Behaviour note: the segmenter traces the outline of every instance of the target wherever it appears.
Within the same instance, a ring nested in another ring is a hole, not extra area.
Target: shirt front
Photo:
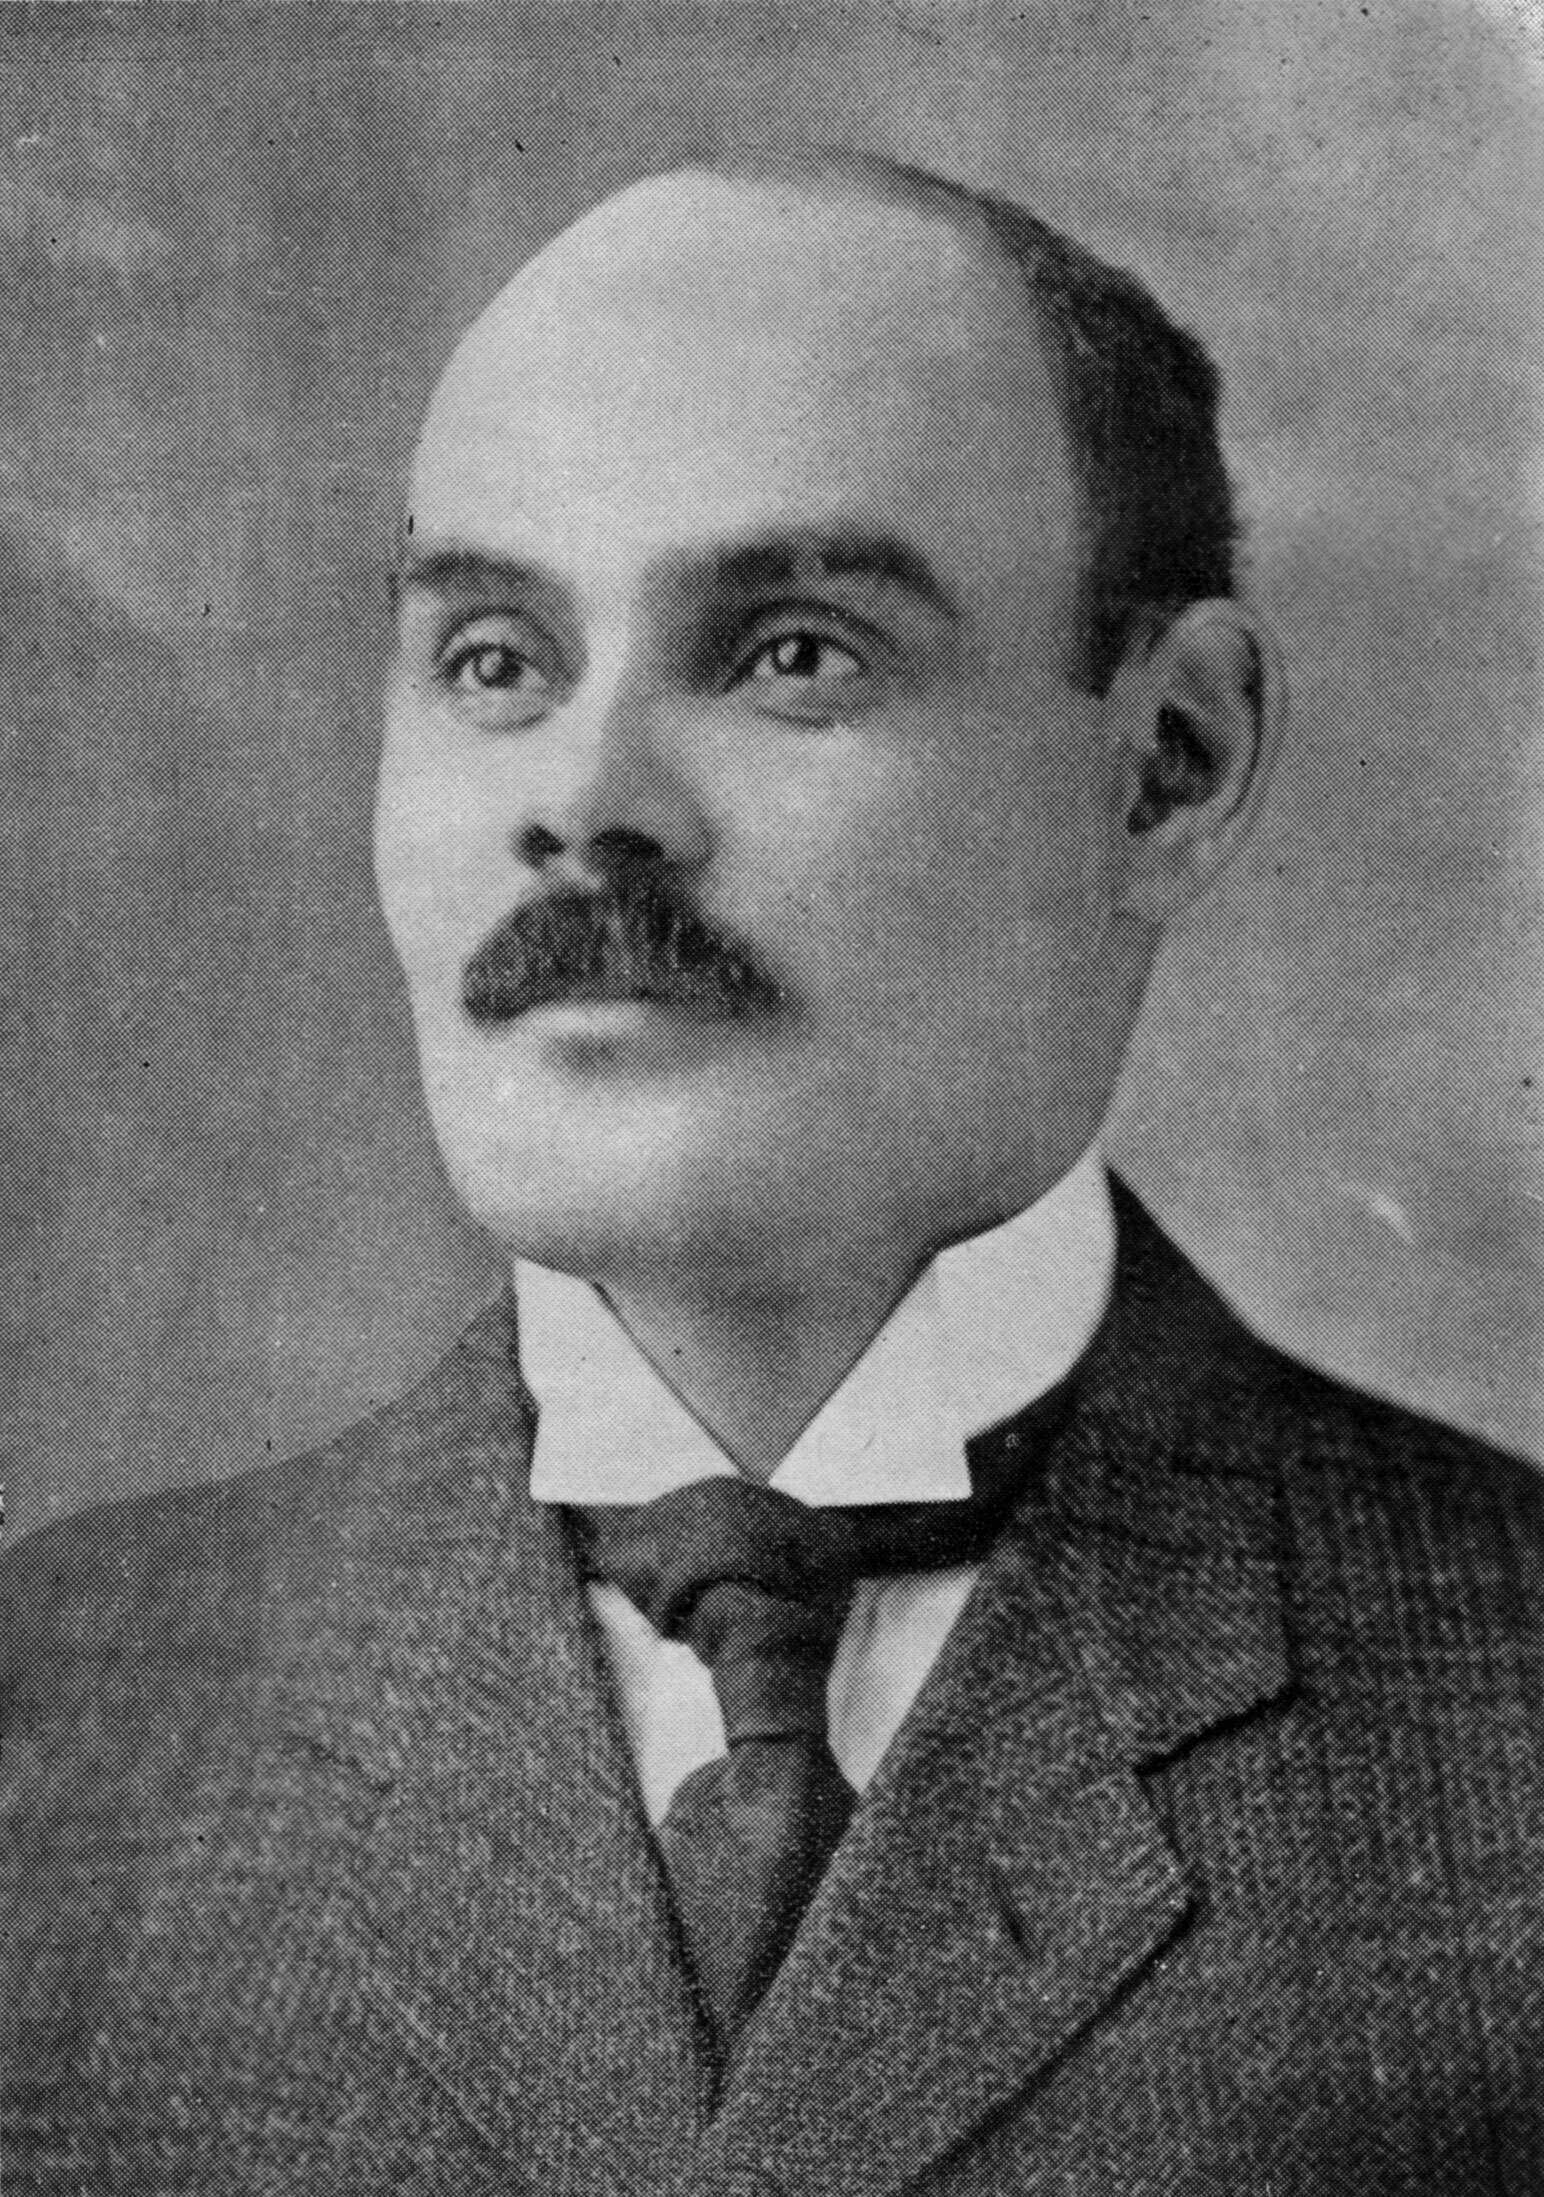
[[[814,1507],[945,1501],[970,1494],[966,1441],[1030,1405],[1068,1372],[1091,1338],[1107,1304],[1114,1263],[1114,1215],[1102,1162],[1092,1151],[1040,1200],[1010,1221],[935,1257],[773,1473],[770,1485]],[[560,1504],[636,1504],[737,1468],[643,1356],[592,1285],[521,1261],[517,1287],[521,1368],[539,1411],[531,1480],[533,1499]],[[871,1779],[969,1594],[979,1566],[857,1583],[827,1686],[830,1743],[844,1775],[859,1792]],[[587,1590],[607,1648],[649,1820],[659,1824],[681,1779],[726,1750],[722,1720],[708,1671],[687,1645],[662,1638],[618,1587],[596,1582]]]

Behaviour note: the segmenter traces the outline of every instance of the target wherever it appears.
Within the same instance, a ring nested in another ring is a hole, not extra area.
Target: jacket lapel
[[[526,1495],[530,1426],[513,1374],[507,1312],[488,1339],[504,1362],[475,1410],[445,1417],[434,1440],[434,1497],[401,1508],[375,1540],[361,1604],[389,1622],[358,1658],[345,1716],[334,1703],[313,1735],[340,1766],[368,1733],[367,1754],[386,1797],[338,1878],[326,1925],[348,1954],[362,2002],[387,2020],[481,2144],[548,2187],[679,2190],[704,2107],[706,2073],[662,1883],[587,1607],[560,1522]]]
[[[1155,1815],[1139,1774],[1223,1723],[1250,1714],[1287,1687],[1272,1487],[1234,1470],[1225,1445],[1186,1426],[1185,1383],[1146,1380],[1145,1350],[1132,1348],[1129,1286],[1087,1364],[1078,1402],[861,1806],[750,2033],[705,2141],[694,2189],[732,2192],[762,2186],[769,2161],[789,2197],[833,2190],[874,2197],[908,2183],[1047,2071],[1193,1917],[1200,1891]]]

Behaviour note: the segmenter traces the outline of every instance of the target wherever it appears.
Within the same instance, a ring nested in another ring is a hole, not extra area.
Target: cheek
[[[959,930],[960,853],[944,823],[950,806],[934,772],[862,737],[823,734],[793,751],[737,795],[730,857],[719,872],[724,914],[746,919],[792,975],[849,1028],[913,1010],[917,988],[931,981],[939,945]]]
[[[450,761],[400,724],[388,723],[377,793],[374,830],[375,870],[381,905],[397,952],[409,972],[436,967],[449,951],[461,955],[475,943],[480,929],[506,911],[510,888],[507,836],[490,790],[475,772]]]
[[[793,947],[860,925],[865,906],[891,889],[889,881],[916,855],[915,790],[891,758],[876,759],[869,745],[855,733],[825,732],[774,749],[754,769],[737,768],[732,799],[722,799],[726,780],[719,778],[720,849],[718,866],[724,890],[755,905],[760,923],[771,935],[786,925]]]
[[[1030,784],[1019,745],[984,762],[989,746],[925,740],[877,754],[856,738],[823,744],[817,756],[761,803],[747,874],[778,885],[762,920],[786,926],[787,948],[800,955],[828,998],[839,997],[858,1015],[920,1014],[944,1028],[993,1017],[1027,986],[1037,991],[1091,950],[1106,889],[1101,822],[1089,789],[1067,772],[1041,771]]]

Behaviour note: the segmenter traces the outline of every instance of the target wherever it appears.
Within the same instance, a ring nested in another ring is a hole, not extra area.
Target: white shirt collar
[[[965,1440],[1034,1401],[1070,1369],[1092,1336],[1107,1303],[1114,1263],[1114,1220],[1107,1180],[1097,1151],[1090,1151],[1056,1186],[1015,1218],[936,1257],[772,1475],[772,1485],[815,1507],[944,1500],[969,1494]],[[637,1503],[737,1468],[647,1362],[591,1284],[520,1261],[517,1292],[521,1363],[540,1412],[530,1488],[536,1500],[564,1503]]]

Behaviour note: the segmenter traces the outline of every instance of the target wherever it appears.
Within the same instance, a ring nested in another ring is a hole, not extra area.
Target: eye
[[[763,643],[749,658],[740,675],[741,679],[759,685],[776,684],[797,689],[826,688],[862,677],[867,667],[852,649],[817,631],[800,629],[784,632]]]
[[[529,723],[550,706],[558,687],[557,670],[550,652],[523,621],[504,614],[490,614],[459,625],[437,653],[435,669],[437,679],[477,722],[497,726]]]
[[[447,665],[446,674],[451,684],[469,691],[481,692],[517,689],[544,682],[528,658],[505,642],[484,641],[456,652]]]

